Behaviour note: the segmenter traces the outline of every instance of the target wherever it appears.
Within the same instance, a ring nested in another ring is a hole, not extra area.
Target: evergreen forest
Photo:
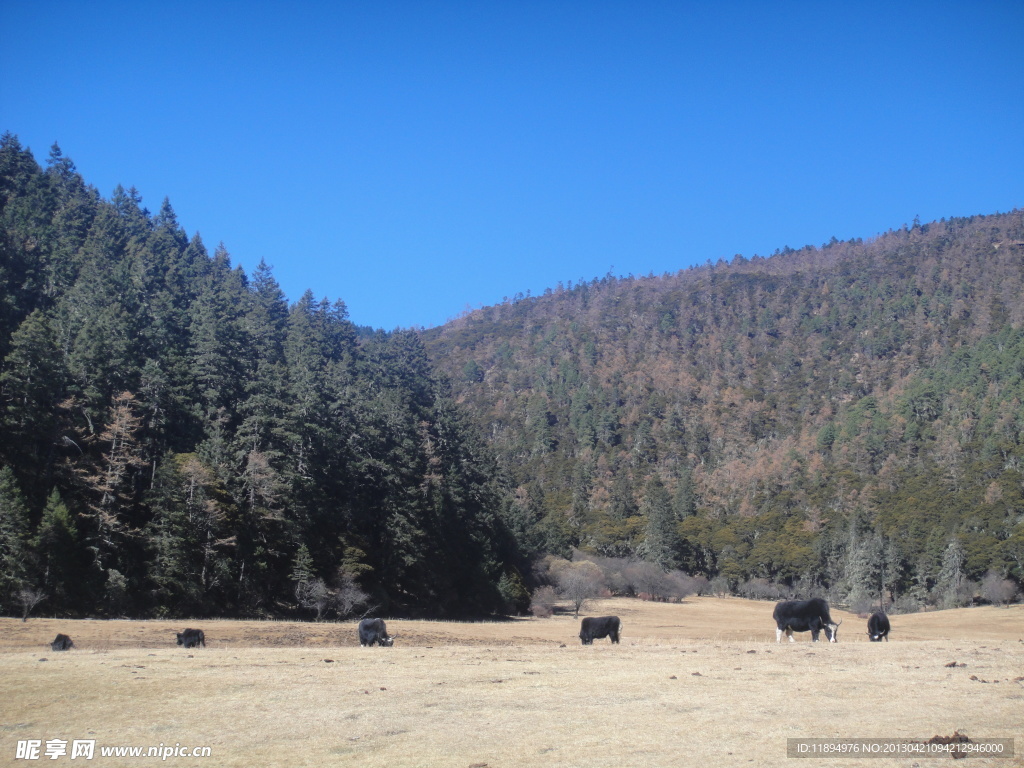
[[[1024,213],[1020,211],[907,225],[876,236],[705,264],[673,274],[586,279],[467,313],[439,328],[385,332],[355,326],[343,303],[305,294],[290,303],[265,263],[246,275],[221,243],[210,251],[197,233],[189,237],[166,199],[154,215],[133,187],[102,198],[55,144],[43,165],[9,132],[0,139],[0,614],[139,617],[388,615],[462,617],[523,610],[553,572],[552,561],[591,559],[603,568],[607,590],[668,596],[667,587],[609,578],[628,563],[701,580],[712,591],[762,597],[821,594],[855,608],[880,603],[907,610],[1011,599],[1024,577]]]
[[[0,611],[16,615],[33,598],[47,615],[170,616],[276,616],[325,612],[324,599],[349,596],[345,609],[373,608],[387,615],[486,615],[503,607],[498,584],[517,583],[515,543],[498,515],[503,491],[493,459],[414,332],[368,333],[352,324],[343,303],[317,299],[309,292],[290,305],[265,263],[246,276],[220,244],[210,252],[198,235],[188,237],[166,199],[156,215],[144,208],[137,190],[119,188],[105,201],[54,144],[44,170],[10,133],[0,143]]]
[[[525,552],[588,553],[601,557],[639,559],[710,579],[716,591],[762,597],[821,594],[862,609],[880,603],[907,610],[1009,599],[1024,575],[1024,212],[913,223],[875,237],[781,250],[768,257],[735,257],[668,275],[580,280],[533,297],[518,295],[423,333],[428,349],[478,423],[515,485],[504,515]]]

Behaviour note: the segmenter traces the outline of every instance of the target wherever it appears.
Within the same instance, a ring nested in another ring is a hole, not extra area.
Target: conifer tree
[[[50,299],[71,287],[77,275],[76,257],[85,242],[93,222],[101,205],[98,193],[94,188],[87,187],[70,158],[66,157],[55,142],[51,150],[46,176],[53,192],[54,206],[52,221],[53,243],[49,254],[38,277],[43,294]]]
[[[244,351],[247,346],[243,315],[247,294],[247,283],[243,276],[231,269],[229,256],[222,243],[216,250],[205,274],[200,278],[197,297],[191,308],[190,339],[190,373],[194,388],[195,408],[207,434],[218,413],[231,412],[242,396]]]
[[[315,576],[312,557],[307,546],[303,543],[299,547],[296,553],[290,575],[291,580],[297,584],[305,583],[311,581]]]
[[[30,151],[22,147],[16,136],[6,132],[0,139],[0,360],[7,354],[10,335],[28,313],[42,304],[41,289],[52,238],[51,224],[54,202],[51,186],[42,174]]]
[[[235,542],[225,531],[225,512],[216,500],[215,476],[195,454],[171,454],[161,462],[150,498],[154,516],[146,530],[147,543],[153,555],[150,562],[149,577],[156,586],[158,606],[174,615],[197,615],[216,611],[218,600],[223,603],[224,589],[230,575],[228,559]]]
[[[639,552],[643,557],[667,571],[677,569],[680,564],[680,552],[682,545],[678,532],[670,495],[657,475],[653,475],[646,484],[643,503],[639,512],[646,518],[645,538]]]
[[[84,556],[74,518],[57,490],[53,489],[48,498],[34,540],[42,588],[49,596],[50,604],[57,613],[79,614],[87,604],[88,568],[89,564]]]
[[[943,554],[941,568],[939,572],[935,590],[943,607],[956,607],[965,603],[964,587],[966,583],[966,577],[964,570],[966,556],[963,546],[957,537],[952,537],[949,542]]]
[[[30,586],[31,574],[31,553],[28,540],[29,532],[28,508],[13,472],[8,466],[0,468],[0,605],[11,606],[15,600],[18,591]]]
[[[43,312],[35,310],[21,324],[11,337],[10,350],[0,369],[0,401],[4,410],[0,418],[4,431],[0,451],[11,461],[26,466],[32,463],[37,467],[46,465],[53,444],[57,439],[55,413],[66,383],[66,373],[52,326]]]
[[[685,466],[680,472],[672,502],[673,511],[678,521],[697,514],[697,507],[691,470]]]
[[[238,452],[240,457],[255,451],[276,461],[288,450],[281,431],[285,408],[284,397],[286,373],[283,345],[288,310],[284,295],[266,263],[261,261],[254,276],[249,293],[244,321],[247,346],[245,350],[244,397],[239,409],[243,419],[238,432]]]

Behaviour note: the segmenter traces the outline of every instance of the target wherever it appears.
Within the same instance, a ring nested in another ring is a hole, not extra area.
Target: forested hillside
[[[87,185],[55,144],[44,168],[10,133],[0,140],[0,609],[9,615],[34,606],[50,615],[311,615],[374,608],[386,614],[482,614],[503,606],[497,586],[517,585],[514,544],[497,515],[503,493],[490,457],[430,364],[418,336],[410,332],[368,335],[350,323],[345,306],[305,295],[291,305],[264,264],[248,277],[220,245],[211,255],[198,235],[187,237],[167,200],[153,216],[134,190],[117,189],[108,201]]]
[[[568,553],[574,548],[604,556],[637,557],[711,578],[752,595],[771,593],[778,584],[864,604],[888,595],[908,606],[968,602],[984,580],[1006,588],[1006,576],[1020,584],[1024,570],[1024,214],[1016,212],[907,226],[877,237],[710,264],[671,275],[597,279],[478,310],[424,335],[432,357],[455,380],[458,400],[469,406],[517,485],[505,512],[526,550]]]
[[[118,188],[108,201],[86,183],[55,144],[44,167],[9,133],[0,140],[0,611],[9,614],[34,608],[56,615],[202,616],[339,616],[370,609],[386,614],[456,616],[526,607],[527,591],[566,567],[531,568],[547,554],[592,558],[617,592],[657,592],[651,569],[706,577],[714,589],[756,596],[825,594],[855,607],[893,598],[904,608],[1006,598],[1024,576],[1024,212],[911,225],[876,237],[706,265],[669,275],[591,280],[478,310],[437,329],[383,333],[352,325],[344,304],[306,294],[290,304],[265,264],[247,276],[221,244],[210,253],[198,234],[188,236],[167,201],[152,215],[135,190]],[[664,583],[694,585],[678,573]]]

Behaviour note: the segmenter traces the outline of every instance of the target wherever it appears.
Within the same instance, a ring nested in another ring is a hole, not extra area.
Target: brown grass
[[[0,619],[0,764],[33,764],[13,759],[18,739],[96,739],[98,745],[208,745],[214,749],[210,760],[170,759],[166,763],[249,766],[597,766],[784,765],[787,737],[929,738],[959,731],[969,736],[1015,738],[1019,755],[1024,745],[1024,607],[967,609],[894,617],[891,643],[867,643],[865,620],[844,613],[839,644],[775,643],[771,603],[698,597],[678,606],[614,598],[594,605],[588,615],[617,614],[623,619],[623,644],[580,646],[573,616],[480,623],[389,620],[389,631],[400,634],[394,649],[358,648],[354,625],[225,621],[157,622],[28,620]],[[207,635],[207,649],[186,650],[174,645],[174,631],[201,626]],[[68,653],[52,653],[47,644],[59,630],[71,636],[78,647]],[[937,765],[935,760],[871,760],[870,767]],[[1021,758],[973,762],[969,765],[1022,766]],[[863,765],[863,761],[831,759],[826,766]],[[109,765],[146,764],[123,759]]]

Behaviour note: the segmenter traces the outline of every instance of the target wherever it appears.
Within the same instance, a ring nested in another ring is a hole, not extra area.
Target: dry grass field
[[[110,758],[45,760],[46,764],[264,766],[571,766],[866,765],[861,759],[798,760],[786,757],[787,738],[927,738],[961,732],[973,738],[1015,738],[1017,758],[971,760],[970,766],[1024,767],[1024,607],[964,609],[894,617],[891,643],[867,643],[865,620],[843,612],[838,644],[810,643],[806,633],[795,643],[776,644],[771,603],[732,599],[692,598],[678,605],[613,598],[590,605],[587,615],[619,614],[624,624],[621,646],[599,640],[585,648],[577,638],[579,622],[570,615],[502,622],[464,623],[393,620],[387,627],[399,636],[394,648],[359,648],[354,623],[86,621],[0,619],[0,765],[37,765],[15,757],[18,740],[94,739],[99,746],[210,746],[209,758]],[[203,627],[209,647],[189,650],[174,645],[174,633],[187,626]],[[869,767],[941,765],[940,758],[870,759]],[[77,648],[65,653],[51,653],[48,644],[59,631],[72,636]]]

